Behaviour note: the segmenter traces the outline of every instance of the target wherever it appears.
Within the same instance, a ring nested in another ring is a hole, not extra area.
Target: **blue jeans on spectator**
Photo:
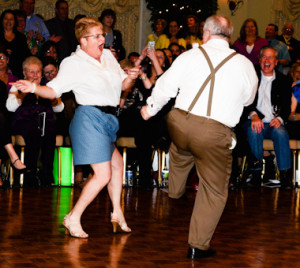
[[[246,121],[246,131],[249,144],[252,152],[257,159],[257,160],[262,161],[263,159],[263,139],[271,139],[273,142],[279,171],[286,170],[291,168],[291,163],[289,143],[289,136],[286,128],[282,125],[278,128],[270,127],[268,123],[264,123],[264,129],[259,133],[255,133],[251,128],[251,120]]]

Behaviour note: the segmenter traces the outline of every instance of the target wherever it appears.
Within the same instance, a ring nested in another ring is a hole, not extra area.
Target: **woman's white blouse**
[[[123,81],[127,76],[109,49],[104,49],[100,59],[101,59],[101,63],[96,60],[87,54],[78,46],[76,52],[63,60],[60,66],[58,75],[46,85],[50,87],[56,92],[57,97],[60,97],[64,93],[72,90],[75,96],[77,103],[81,105],[114,106],[119,104],[122,86]]]

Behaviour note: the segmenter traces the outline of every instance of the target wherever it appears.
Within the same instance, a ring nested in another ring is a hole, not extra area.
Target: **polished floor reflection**
[[[83,215],[83,227],[91,237],[87,239],[76,239],[65,235],[61,223],[64,216],[79,196],[80,190],[76,188],[60,188],[28,189],[8,189],[0,191],[0,267],[185,267],[300,267],[300,228],[299,224],[300,212],[300,194],[298,190],[288,191],[280,191],[279,189],[241,190],[229,192],[228,202],[212,242],[212,246],[217,252],[217,256],[209,259],[194,261],[186,260],[189,221],[196,192],[187,191],[188,200],[170,200],[165,189],[154,189],[150,191],[132,188],[123,189],[123,205],[128,223],[133,230],[132,234],[113,234],[109,216],[111,208],[107,192],[102,192]]]

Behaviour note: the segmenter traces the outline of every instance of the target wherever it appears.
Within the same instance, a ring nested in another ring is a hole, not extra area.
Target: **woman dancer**
[[[41,97],[50,98],[55,98],[68,91],[73,90],[77,102],[80,106],[76,110],[74,118],[70,126],[70,134],[72,142],[75,165],[90,164],[93,170],[93,176],[87,181],[75,206],[65,218],[63,224],[72,237],[87,238],[88,234],[83,231],[80,221],[82,214],[86,208],[106,185],[112,202],[113,210],[111,217],[114,233],[118,230],[126,232],[131,231],[126,222],[122,211],[120,202],[122,187],[123,162],[121,156],[114,144],[118,127],[118,121],[114,114],[120,101],[121,90],[129,90],[137,77],[140,67],[131,68],[126,75],[110,51],[104,48],[105,39],[102,24],[93,18],[82,18],[75,24],[75,34],[80,44],[75,53],[63,61],[57,76],[45,86],[38,86],[28,81],[21,80],[13,84],[22,92],[34,92]]]

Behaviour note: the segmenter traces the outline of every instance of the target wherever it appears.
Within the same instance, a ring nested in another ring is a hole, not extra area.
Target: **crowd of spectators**
[[[25,164],[30,171],[26,176],[25,181],[28,186],[36,185],[37,177],[43,185],[48,186],[53,183],[52,171],[55,142],[55,135],[68,136],[68,128],[76,107],[76,101],[72,93],[64,94],[61,99],[50,101],[37,98],[34,93],[23,94],[10,86],[10,82],[14,82],[18,79],[26,79],[37,84],[45,85],[57,75],[61,61],[75,51],[78,43],[75,37],[74,28],[76,21],[86,15],[79,14],[73,20],[68,17],[68,2],[64,0],[58,0],[55,5],[55,18],[45,21],[34,12],[35,0],[20,0],[20,10],[4,10],[0,17],[0,72],[1,88],[5,88],[2,98],[7,98],[6,106],[10,113],[3,108],[2,117],[8,113],[6,120],[1,121],[1,128],[9,129],[9,134],[14,135],[18,134],[23,136],[26,143]],[[116,13],[110,9],[105,9],[98,19],[102,24],[106,35],[105,48],[109,49],[119,62],[124,71],[133,66],[142,66],[139,76],[130,92],[123,92],[121,98],[120,105],[122,112],[119,118],[119,136],[131,136],[135,138],[137,150],[134,161],[139,165],[140,183],[142,187],[151,188],[153,180],[152,163],[152,148],[155,146],[167,151],[170,143],[165,119],[173,104],[172,99],[163,110],[149,121],[144,121],[140,114],[140,109],[145,103],[157,80],[169,68],[176,58],[189,49],[194,49],[202,45],[202,38],[204,21],[199,21],[198,17],[192,14],[186,17],[186,24],[182,28],[175,18],[169,21],[158,19],[153,24],[153,33],[147,36],[147,43],[145,47],[140,53],[133,51],[126,51],[121,41],[127,37],[122,36],[121,32],[113,28],[116,22]],[[253,18],[247,18],[240,29],[240,37],[236,40],[232,40],[232,48],[249,59],[255,67],[260,78],[262,66],[262,57],[266,57],[269,61],[274,56],[274,67],[277,77],[283,76],[286,81],[284,91],[291,92],[291,102],[286,102],[284,107],[275,107],[273,97],[269,97],[271,118],[279,118],[280,126],[287,130],[290,138],[298,139],[300,134],[300,110],[299,106],[300,94],[297,90],[300,79],[300,42],[293,37],[294,29],[291,23],[285,24],[280,35],[276,24],[269,24],[265,30],[265,39],[259,35],[257,23]],[[239,157],[244,154],[248,147],[247,137],[243,123],[249,119],[251,129],[251,120],[256,117],[246,109],[240,123],[236,129],[238,136],[238,145],[234,152],[235,160],[232,178],[234,184],[237,174]],[[277,50],[275,54],[267,57],[260,54],[265,46],[271,46]],[[40,149],[42,149],[41,159],[42,165],[41,173],[37,173],[37,165]],[[1,145],[11,144],[10,140],[4,140],[1,135]],[[254,161],[258,160],[254,153],[248,157]],[[77,183],[81,184],[82,178],[79,178]],[[6,103],[1,99],[2,107]],[[19,163],[19,169],[25,167]],[[156,43],[149,46],[148,42]],[[284,117],[279,116],[285,111]],[[263,64],[271,65],[268,61]],[[263,111],[258,109],[257,114]],[[251,148],[255,147],[252,141]],[[291,167],[286,164],[287,170]],[[257,107],[251,106],[256,111]]]

